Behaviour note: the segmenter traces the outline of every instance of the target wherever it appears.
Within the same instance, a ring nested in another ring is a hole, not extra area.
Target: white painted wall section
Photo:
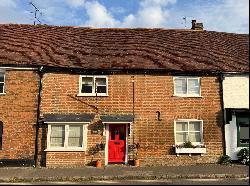
[[[236,116],[234,115],[232,115],[232,121],[230,121],[230,124],[226,124],[225,127],[225,135],[226,151],[226,155],[230,156],[232,160],[238,160],[237,154],[240,149],[245,148],[243,147],[237,147],[237,133]]]
[[[238,75],[236,76],[225,76],[225,78],[223,81],[223,94],[224,108],[249,108],[249,76],[247,75]]]

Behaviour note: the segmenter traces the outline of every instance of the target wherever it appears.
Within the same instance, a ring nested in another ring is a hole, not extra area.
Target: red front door
[[[126,125],[110,124],[109,127],[109,133],[108,152],[108,162],[111,163],[117,162],[118,163],[125,162],[126,146]]]

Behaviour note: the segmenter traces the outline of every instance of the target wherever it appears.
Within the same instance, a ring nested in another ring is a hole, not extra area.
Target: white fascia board
[[[0,71],[3,70],[3,71],[8,70],[38,70],[38,68],[28,67],[1,67],[0,65]]]

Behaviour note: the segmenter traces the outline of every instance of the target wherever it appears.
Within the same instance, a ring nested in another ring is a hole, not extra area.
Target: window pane
[[[81,92],[84,93],[92,93],[92,86],[84,85],[82,85],[82,89]]]
[[[187,88],[186,79],[175,79],[175,88],[176,94],[186,94],[187,92]]]
[[[0,93],[3,93],[3,89],[4,83],[0,83]]]
[[[82,147],[83,133],[83,126],[75,125],[70,125],[69,128],[68,146],[73,147]]]
[[[189,122],[189,131],[200,131],[200,122]]]
[[[82,87],[81,92],[84,93],[92,93],[93,79],[92,77],[82,77]]]
[[[4,75],[2,74],[0,74],[0,82],[4,82]]]
[[[97,93],[106,93],[106,86],[97,86]]]
[[[176,131],[187,131],[188,130],[188,126],[187,122],[176,122]]]
[[[240,126],[240,143],[249,143],[249,126],[243,126],[245,127]]]
[[[200,93],[200,88],[198,79],[188,79],[188,94],[192,94],[199,95]]]
[[[96,84],[97,86],[102,85],[106,86],[106,78],[96,78]]]
[[[189,135],[189,140],[192,142],[201,142],[201,139],[200,132],[190,132]]]
[[[93,78],[91,77],[82,77],[82,84],[89,85],[91,85],[92,87],[93,82]]]
[[[51,136],[50,141],[51,139],[50,145],[53,147],[62,147],[64,146],[65,132],[65,126],[63,125],[54,125],[56,126],[51,126],[51,134],[50,138]]]
[[[183,142],[188,141],[188,137],[187,139],[188,136],[186,132],[180,132],[176,133],[176,141],[179,142]]]
[[[113,127],[111,127],[111,140],[115,140],[115,128]]]
[[[124,140],[125,136],[125,132],[124,127],[121,127],[120,130],[119,136],[119,140]]]

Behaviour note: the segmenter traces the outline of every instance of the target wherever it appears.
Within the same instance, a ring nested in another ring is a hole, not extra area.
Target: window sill
[[[78,94],[75,96],[80,97],[97,97],[95,96],[100,97],[108,97],[108,94],[100,94],[102,95],[98,94],[97,95],[95,94]]]
[[[60,152],[61,150],[61,152],[65,151],[70,152],[75,152],[73,151],[78,152],[82,152],[86,150],[82,149],[71,149],[61,148],[57,149],[59,148],[53,148],[55,149],[51,148],[49,149],[45,149],[44,151],[48,152],[55,151]]]
[[[181,97],[194,98],[202,98],[203,96],[187,95],[174,95],[171,97]]]
[[[7,94],[5,93],[0,93],[0,97],[2,95],[3,96]]]
[[[206,154],[206,148],[198,147],[194,148],[175,148],[175,151],[178,157],[180,153],[189,154],[190,157],[191,155],[192,154],[201,154],[201,157],[205,152]]]

